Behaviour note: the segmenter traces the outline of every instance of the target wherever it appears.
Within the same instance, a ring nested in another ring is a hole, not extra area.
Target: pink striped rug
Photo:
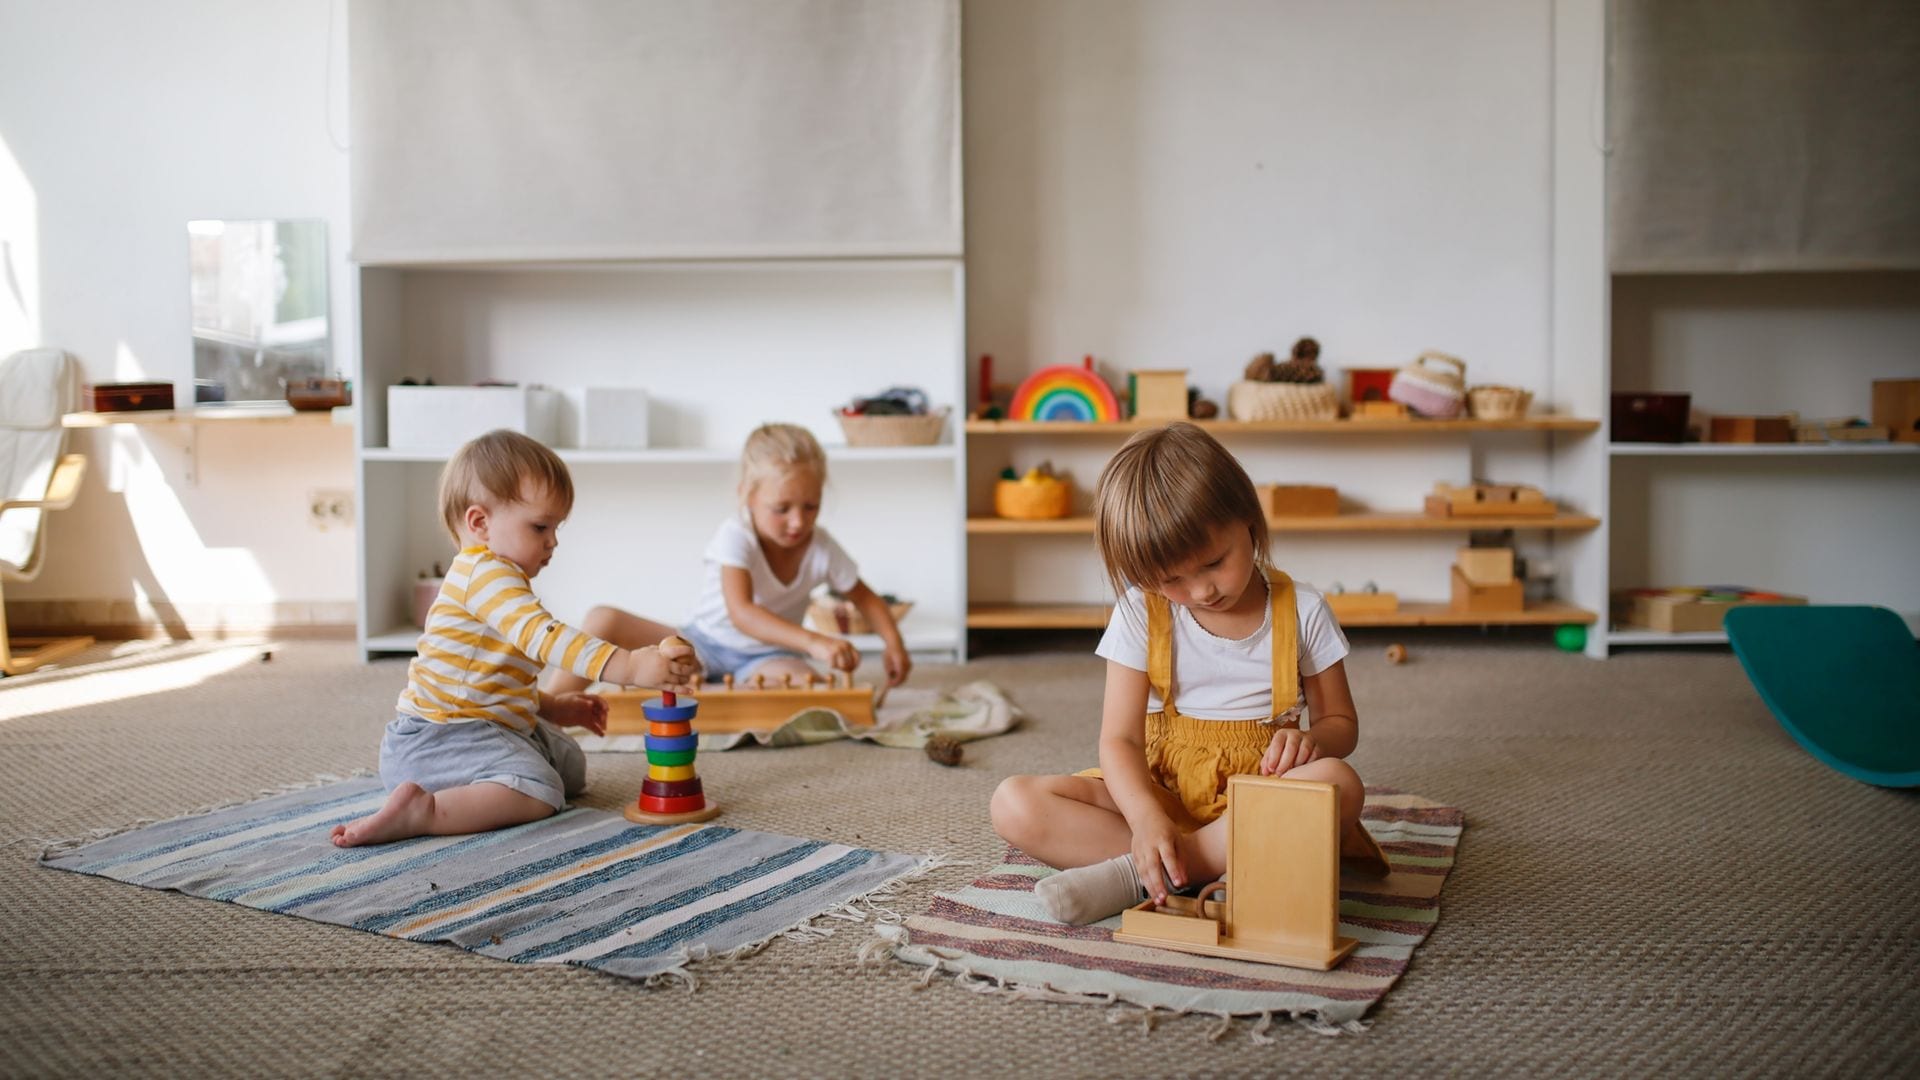
[[[1123,1002],[1144,1008],[1147,1022],[1160,1012],[1210,1014],[1223,1019],[1217,1033],[1224,1034],[1236,1016],[1260,1018],[1250,1033],[1256,1042],[1272,1041],[1264,1033],[1273,1016],[1288,1016],[1321,1033],[1364,1030],[1360,1020],[1407,969],[1415,949],[1438,923],[1440,890],[1452,865],[1465,820],[1461,810],[1412,795],[1371,787],[1362,819],[1391,859],[1395,872],[1385,878],[1354,875],[1342,880],[1340,933],[1361,943],[1339,967],[1323,973],[1113,942],[1118,917],[1080,928],[1052,921],[1033,894],[1035,882],[1055,871],[1010,848],[1004,862],[962,890],[936,895],[928,912],[881,930],[886,950],[901,961],[928,967],[928,979],[944,971],[974,989],[999,989],[1030,999],[1109,1005]]]

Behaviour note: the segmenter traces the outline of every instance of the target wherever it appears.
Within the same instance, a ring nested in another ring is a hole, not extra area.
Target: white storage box
[[[561,433],[562,445],[573,448],[614,450],[647,448],[649,439],[648,422],[649,400],[647,390],[636,388],[567,387],[561,391],[565,400]]]
[[[502,428],[523,433],[550,447],[559,442],[562,398],[558,391],[520,386],[494,387],[468,386],[394,386],[388,387],[387,406],[388,447],[394,450],[453,451],[474,437]]]

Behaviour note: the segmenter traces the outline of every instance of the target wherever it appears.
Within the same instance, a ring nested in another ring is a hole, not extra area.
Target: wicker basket
[[[1072,490],[1070,485],[1062,478],[1050,477],[1037,482],[1001,479],[996,482],[994,493],[994,508],[997,516],[1017,520],[1045,520],[1067,517],[1070,511]]]
[[[807,613],[807,620],[812,629],[822,633],[835,634],[863,634],[873,632],[867,620],[851,601],[822,595],[811,597]],[[890,603],[889,610],[897,625],[913,607],[912,601]]]
[[[1467,395],[1471,415],[1476,418],[1492,420],[1518,419],[1526,415],[1531,404],[1532,392],[1525,389],[1496,385],[1483,385],[1470,388]]]
[[[1339,400],[1337,390],[1328,383],[1278,383],[1241,380],[1230,385],[1227,401],[1227,410],[1230,418],[1238,421],[1327,420],[1337,419],[1339,415]]]
[[[878,415],[870,416],[835,413],[849,446],[906,446],[933,445],[940,441],[949,411],[948,407],[942,406],[923,415]]]

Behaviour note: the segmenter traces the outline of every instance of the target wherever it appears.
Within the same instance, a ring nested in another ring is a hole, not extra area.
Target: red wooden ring
[[[643,780],[642,795],[664,798],[672,798],[703,794],[702,781],[698,776],[687,780],[677,781],[666,781],[650,779]]]

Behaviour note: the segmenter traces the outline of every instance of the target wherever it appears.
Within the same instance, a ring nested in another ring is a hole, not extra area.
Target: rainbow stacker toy
[[[646,702],[642,708],[648,723],[645,744],[649,772],[636,802],[626,808],[625,817],[635,823],[663,825],[703,822],[718,815],[721,807],[707,801],[695,768],[698,736],[693,732],[692,722],[700,703],[691,697],[681,702],[673,692],[664,692],[658,700]]]
[[[1093,371],[1093,359],[1089,355],[1081,366],[1059,365],[1042,368],[1022,382],[1015,393],[1009,409],[1009,415],[1012,420],[1049,421],[1110,422],[1122,419],[1118,401],[1111,387]]]

